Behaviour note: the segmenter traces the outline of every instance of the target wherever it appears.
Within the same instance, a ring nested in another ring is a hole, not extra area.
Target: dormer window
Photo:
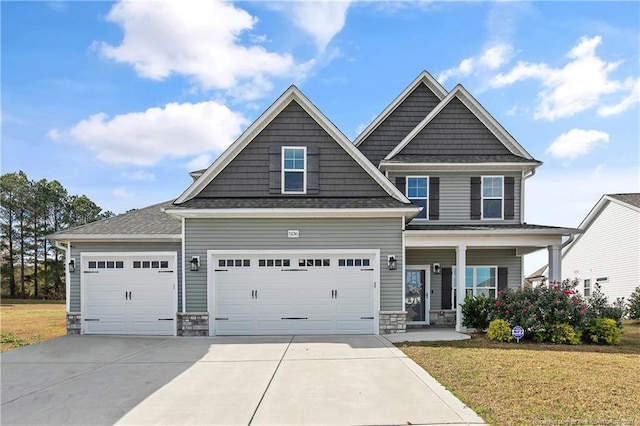
[[[503,219],[503,176],[482,176],[482,219]]]
[[[307,172],[306,147],[282,147],[282,194],[306,194],[306,176]]]
[[[428,217],[428,186],[429,188],[428,177],[424,176],[410,177],[409,175],[406,179],[406,190],[407,198],[415,205],[422,207],[422,209],[415,219],[422,219],[426,220]]]

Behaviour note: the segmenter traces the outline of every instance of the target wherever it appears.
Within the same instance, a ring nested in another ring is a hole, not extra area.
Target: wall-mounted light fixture
[[[397,266],[396,259],[395,255],[388,255],[388,269],[391,270],[395,270]]]
[[[432,268],[433,266],[433,273],[436,274],[440,274],[441,272],[441,267],[439,263],[433,263]]]
[[[198,271],[199,269],[200,262],[199,260],[199,256],[192,256],[191,260],[190,261],[190,270],[193,271]]]
[[[71,273],[75,272],[75,258],[71,258],[68,264],[68,271]]]

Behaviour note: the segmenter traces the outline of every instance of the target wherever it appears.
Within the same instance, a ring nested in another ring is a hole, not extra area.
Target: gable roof
[[[447,92],[439,82],[425,70],[419,74],[417,78],[386,107],[355,139],[354,144],[357,147],[381,125],[404,101],[420,84],[425,84],[441,101],[447,94]]]
[[[540,165],[541,163],[535,160],[485,109],[462,85],[458,84],[425,118],[422,122],[417,125],[405,138],[402,142],[395,147],[385,158],[383,161],[389,161],[400,152],[454,99],[458,99],[462,104],[468,108],[470,112],[476,116],[487,128],[513,155],[527,159]]]
[[[610,197],[612,201],[618,201],[622,204],[626,204],[630,207],[640,208],[640,193],[623,193],[621,194],[607,194],[606,197]]]
[[[164,240],[181,241],[181,221],[165,213],[164,209],[172,205],[173,200],[172,200],[128,212],[123,214],[61,231],[47,236],[48,239],[62,241],[75,241],[82,240],[87,241],[96,239],[105,240],[114,240],[159,241]]]
[[[348,139],[300,90],[296,86],[292,85],[253,123],[246,129],[240,137],[223,152],[205,172],[200,175],[173,203],[178,205],[190,200],[203,190],[240,153],[269,123],[293,101],[297,102],[322,128],[363,170],[369,174],[384,191],[397,200],[403,203],[410,204],[409,200],[376,168],[370,162]]]

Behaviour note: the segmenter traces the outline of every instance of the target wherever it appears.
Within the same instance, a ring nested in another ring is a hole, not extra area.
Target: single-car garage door
[[[177,278],[175,254],[123,253],[111,254],[82,254],[82,321],[84,334],[127,334],[150,335],[174,335],[176,310],[175,289]]]
[[[376,255],[371,253],[264,253],[234,253],[212,253],[215,317],[214,330],[215,335],[325,334],[373,334],[375,325],[376,274]]]

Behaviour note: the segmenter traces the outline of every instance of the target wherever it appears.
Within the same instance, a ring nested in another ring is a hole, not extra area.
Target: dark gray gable
[[[458,99],[454,98],[444,107],[440,113],[429,122],[397,155],[409,156],[414,155],[513,155],[495,135]]]
[[[262,130],[195,198],[218,197],[234,198],[241,197],[302,197],[306,195],[281,195],[279,190],[274,190],[273,174],[279,175],[279,162],[269,158],[280,152],[282,146],[307,146],[309,196],[322,197],[390,197],[387,193],[296,101],[292,102]],[[270,186],[270,171],[272,176]]]
[[[375,165],[377,166],[383,158],[397,146],[428,114],[434,107],[440,103],[440,99],[422,82],[413,91],[358,147],[363,154]]]

